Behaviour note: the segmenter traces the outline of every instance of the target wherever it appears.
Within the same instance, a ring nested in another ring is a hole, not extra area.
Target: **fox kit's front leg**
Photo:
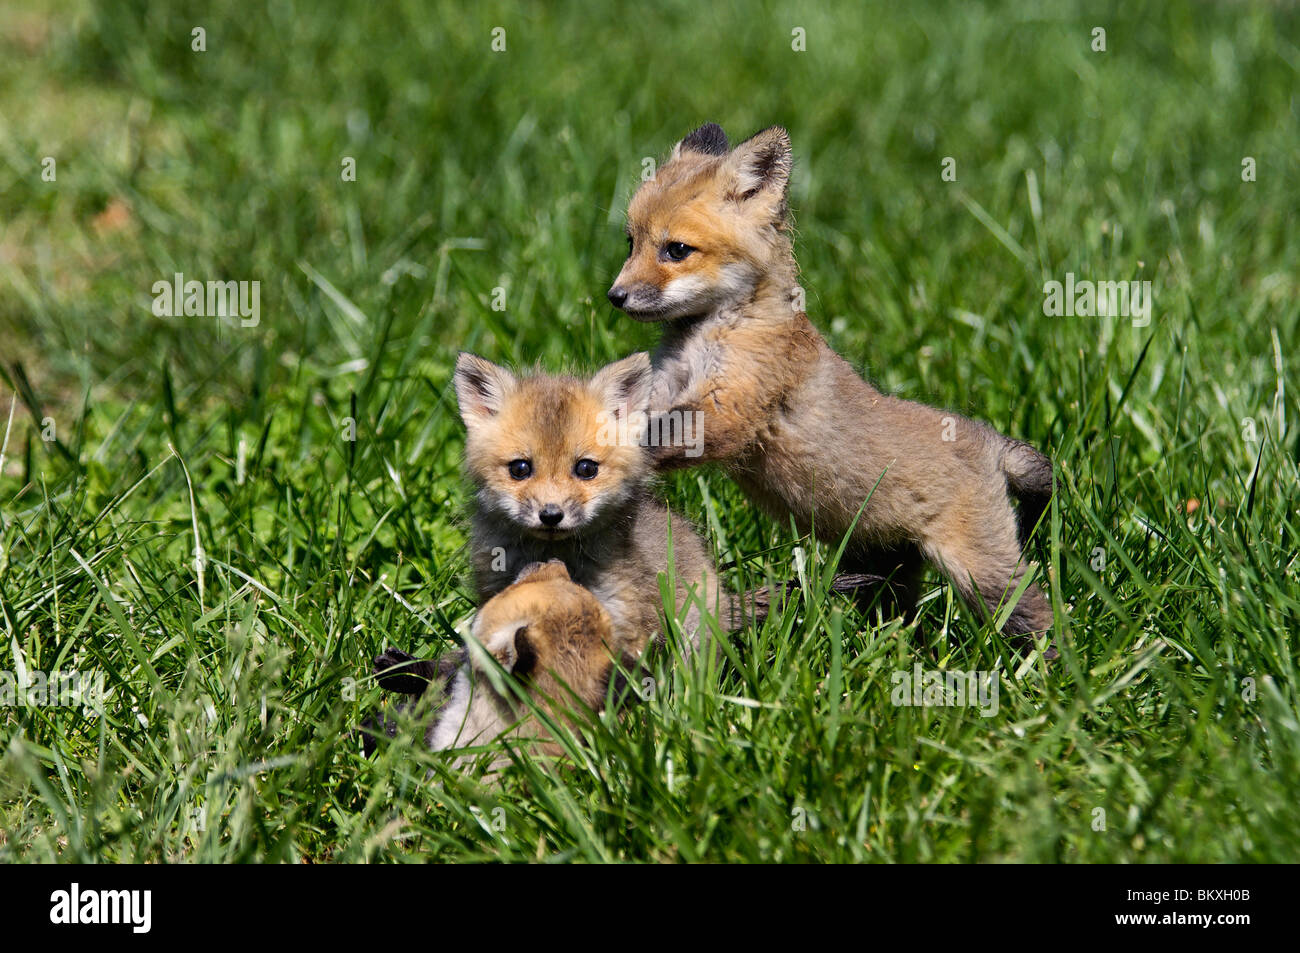
[[[663,440],[654,449],[655,464],[660,470],[692,465],[702,462],[735,460],[761,440],[763,430],[779,413],[781,403],[816,355],[815,340],[807,333],[810,328],[804,315],[785,311],[782,304],[775,305],[776,317],[756,320],[725,311],[705,317],[681,346],[666,345],[654,356],[655,378],[650,411],[664,413],[669,423],[694,422],[696,441],[692,444]],[[780,301],[785,294],[775,289],[767,289],[770,296]],[[661,425],[656,432],[661,435],[668,429]]]
[[[652,411],[651,433],[656,437],[650,449],[657,470],[672,469],[732,458],[749,446],[756,437],[756,421],[747,418],[744,397],[736,386],[724,384],[713,377],[691,383],[682,393],[672,396],[662,411]],[[688,433],[694,437],[691,441],[684,438]]]

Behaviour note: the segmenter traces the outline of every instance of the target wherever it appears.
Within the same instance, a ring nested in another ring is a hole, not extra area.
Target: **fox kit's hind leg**
[[[987,498],[958,507],[930,533],[923,547],[926,555],[939,566],[968,605],[990,617],[1011,599],[1030,567],[1019,542],[1015,517],[1006,499]],[[1051,630],[1053,615],[1048,597],[1036,583],[1032,583],[1023,592],[1002,630],[1017,646],[1026,645],[1029,636]],[[1050,646],[1045,657],[1054,658],[1058,655]]]
[[[837,571],[844,573],[859,573],[880,578],[883,582],[856,587],[854,598],[860,610],[866,613],[874,613],[877,606],[885,620],[901,616],[910,623],[915,615],[923,564],[922,556],[915,546],[905,545],[884,549],[850,549],[845,552]]]

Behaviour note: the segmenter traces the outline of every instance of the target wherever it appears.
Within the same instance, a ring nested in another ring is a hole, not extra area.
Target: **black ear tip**
[[[708,155],[722,156],[731,150],[725,131],[718,124],[710,122],[702,125],[687,136],[681,143],[681,149],[693,151]]]

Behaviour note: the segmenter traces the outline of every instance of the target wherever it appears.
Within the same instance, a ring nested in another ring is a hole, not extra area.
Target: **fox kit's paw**
[[[651,445],[648,450],[652,464],[656,470],[670,470],[689,466],[700,462],[698,458],[694,459],[687,456],[682,446],[670,444]]]
[[[663,413],[671,409],[682,386],[673,376],[663,371],[656,369],[652,377],[649,401],[648,412],[653,415]]]
[[[419,659],[403,651],[390,647],[374,658],[373,671],[380,687],[387,691],[407,695],[422,695],[437,674],[437,669],[434,663]]]
[[[648,447],[648,452],[653,463],[657,466],[672,458],[674,449],[672,446],[661,444],[655,444]]]

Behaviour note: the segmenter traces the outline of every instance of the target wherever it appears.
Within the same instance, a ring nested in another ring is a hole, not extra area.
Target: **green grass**
[[[1300,324],[1300,160],[1296,147],[1300,14],[1290,5],[1130,4],[1044,16],[1036,3],[918,7],[766,3],[753,12],[671,1],[614,15],[602,5],[268,3],[23,3],[0,12],[0,428],[17,393],[0,480],[0,669],[101,672],[110,694],[103,718],[72,708],[0,708],[0,860],[272,861],[463,860],[1297,861],[1300,752],[1297,335]],[[497,787],[450,774],[408,734],[367,761],[349,730],[382,702],[368,660],[390,643],[429,656],[449,650],[472,607],[463,551],[467,505],[450,371],[459,348],[518,363],[590,369],[655,341],[603,300],[623,254],[622,211],[643,165],[704,119],[721,121],[734,138],[779,121],[793,134],[797,247],[812,321],[882,388],[971,414],[1051,452],[1061,485],[1040,549],[1058,605],[1061,662],[1023,665],[931,575],[917,636],[818,589],[832,554],[758,514],[716,469],[675,474],[663,493],[706,531],[736,588],[794,575],[795,545],[809,551],[810,602],[742,635],[717,673],[660,667],[654,701],[590,725],[560,764],[522,756]],[[261,324],[152,315],[152,284],[179,271],[193,278],[261,281]],[[1003,670],[998,713],[891,705],[891,674],[914,666]],[[1044,317],[1042,283],[1070,272],[1094,280],[1151,279],[1153,321]],[[1090,50],[1092,27],[1106,27],[1107,52]],[[340,181],[342,157],[356,158],[356,182]],[[57,181],[41,181],[42,157],[56,157]],[[207,52],[190,51],[193,27],[205,27]],[[956,159],[957,182],[941,180],[942,158]],[[1257,160],[1257,181],[1241,181],[1244,156]],[[490,51],[495,26],[506,28],[506,52]],[[791,51],[793,28],[806,29],[807,52]]]

